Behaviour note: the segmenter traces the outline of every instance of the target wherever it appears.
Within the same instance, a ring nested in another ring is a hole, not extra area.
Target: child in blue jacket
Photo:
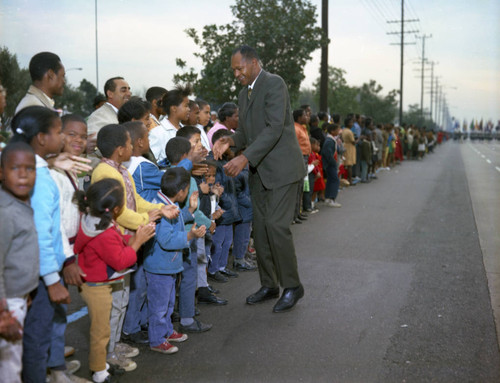
[[[178,349],[169,342],[182,342],[187,340],[187,335],[176,332],[173,328],[171,317],[175,302],[175,286],[176,274],[183,271],[183,250],[189,247],[189,242],[193,239],[205,236],[206,229],[204,225],[197,227],[195,223],[189,232],[185,232],[185,222],[194,220],[193,214],[197,207],[198,197],[197,191],[190,196],[189,202],[182,210],[180,215],[173,219],[162,218],[156,227],[156,235],[146,254],[144,265],[147,280],[148,314],[149,323],[148,332],[151,350],[166,354],[176,353]],[[190,184],[190,175],[183,167],[176,167],[167,170],[162,178],[161,189],[157,197],[166,204],[174,204],[178,206],[185,201],[188,195]]]

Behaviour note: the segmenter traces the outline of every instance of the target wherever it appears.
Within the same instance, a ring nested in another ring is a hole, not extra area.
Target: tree
[[[372,117],[375,122],[388,123],[393,122],[396,116],[398,103],[397,96],[399,91],[393,90],[385,97],[380,94],[383,88],[380,84],[377,84],[375,80],[370,80],[369,82],[362,85],[359,92],[359,97],[360,109],[364,115]]]
[[[65,85],[63,95],[55,97],[55,107],[61,109],[66,113],[73,113],[81,115],[83,118],[89,115],[94,111],[93,105],[94,99],[97,93],[96,87],[86,79],[82,79],[78,88],[76,88],[68,84]]]
[[[403,122],[409,125],[414,125],[418,127],[423,127],[425,126],[429,127],[433,126],[431,120],[427,118],[423,117],[419,104],[412,104],[408,106],[408,110],[403,115]],[[424,112],[424,116],[429,114],[425,113]]]
[[[184,72],[174,76],[174,83],[191,82],[197,95],[215,103],[221,103],[235,99],[241,86],[235,82],[230,66],[230,58],[233,49],[242,44],[253,46],[258,52],[265,69],[282,77],[288,85],[290,95],[293,101],[298,97],[300,85],[305,77],[304,68],[313,51],[319,48],[325,41],[320,28],[316,26],[316,7],[306,0],[236,0],[236,4],[230,7],[235,18],[235,23],[218,26],[213,24],[204,27],[201,36],[192,28],[185,31],[200,49],[193,54],[202,60],[203,68],[199,76],[192,67],[186,71],[187,63],[181,59],[177,59],[177,64]]]
[[[2,47],[0,50],[0,81],[7,91],[7,105],[4,114],[11,117],[14,115],[15,108],[21,99],[22,99],[31,83],[31,79],[28,70],[24,68],[20,68],[16,55],[9,52],[8,48]]]

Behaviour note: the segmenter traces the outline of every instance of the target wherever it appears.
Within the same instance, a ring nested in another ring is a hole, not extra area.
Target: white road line
[[[484,159],[487,157],[483,154],[481,154],[481,157]]]
[[[500,172],[500,168],[499,167],[495,167],[498,172]]]
[[[487,159],[486,158],[486,162],[489,164],[491,164],[491,160]]]

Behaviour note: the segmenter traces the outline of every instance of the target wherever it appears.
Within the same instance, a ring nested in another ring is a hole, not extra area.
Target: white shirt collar
[[[108,102],[105,103],[112,107],[116,114],[118,114],[118,108],[117,108],[112,104]]]
[[[47,161],[37,154],[36,155],[36,168],[48,167],[48,165]]]
[[[259,77],[262,72],[262,68],[259,73],[255,79],[252,83],[252,84],[248,86],[248,88],[253,90],[253,88],[255,84],[255,83]]]

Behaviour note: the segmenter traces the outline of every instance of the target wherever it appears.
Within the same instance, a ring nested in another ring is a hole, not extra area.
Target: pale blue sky
[[[229,7],[235,0],[189,0],[182,2],[153,0],[143,3],[133,0],[99,0],[99,75],[100,89],[107,78],[122,74],[129,82],[133,91],[140,93],[146,88],[155,85],[171,87],[173,74],[179,72],[175,65],[175,58],[180,57],[196,68],[200,68],[200,61],[191,55],[197,47],[185,36],[184,29],[193,27],[199,30],[206,24],[231,22],[232,16]],[[435,73],[446,87],[447,98],[452,115],[460,119],[482,118],[500,120],[500,0],[406,0],[406,18],[419,18],[421,22],[408,24],[408,28],[417,29],[422,33],[434,35],[426,42],[426,57],[437,62]],[[32,55],[44,49],[58,54],[67,68],[82,67],[84,71],[69,71],[67,77],[70,84],[77,85],[83,77],[95,83],[94,0],[57,1],[53,0],[0,0],[0,43],[16,53],[22,66],[27,66]],[[384,92],[399,88],[399,46],[391,46],[390,42],[397,42],[398,37],[386,35],[387,31],[398,30],[399,26],[386,24],[386,19],[400,19],[400,0],[330,0],[329,18],[330,22],[329,31],[330,43],[329,64],[346,69],[348,83],[355,86],[374,79],[384,87]],[[422,43],[418,41],[417,46],[406,46],[404,105],[420,103],[420,80],[416,78]],[[306,69],[306,79],[302,85],[309,88],[318,76],[320,51],[316,51]],[[318,23],[320,19],[320,0],[312,0],[318,10]],[[429,94],[425,93],[424,107],[429,108]],[[415,41],[412,35],[407,35],[408,41]]]

